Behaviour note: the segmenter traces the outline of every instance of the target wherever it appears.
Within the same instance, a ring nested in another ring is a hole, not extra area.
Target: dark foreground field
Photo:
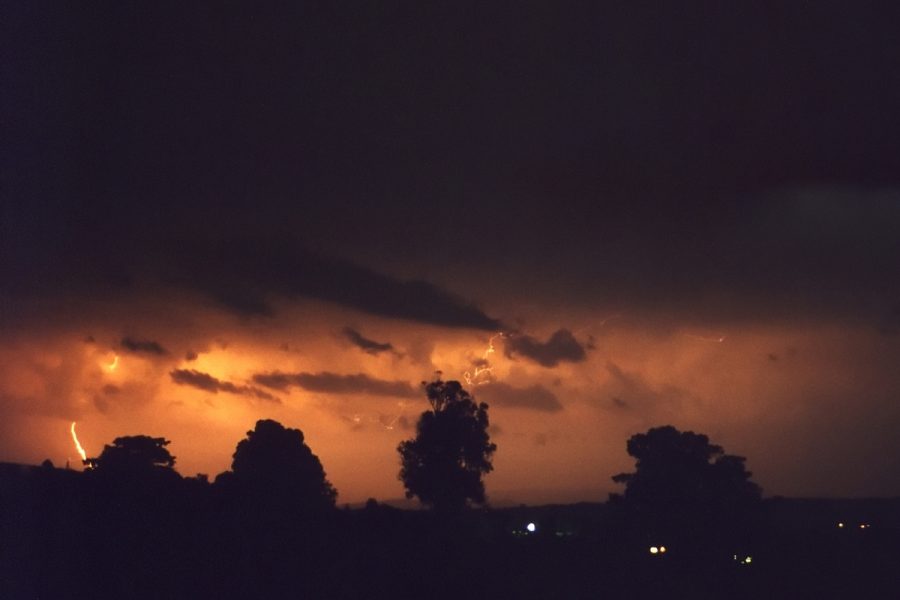
[[[56,469],[0,465],[0,598],[690,598],[900,598],[900,500],[842,501],[773,499],[765,501],[759,526],[749,537],[736,541],[699,535],[665,540],[623,526],[614,506],[594,504],[474,511],[444,518],[422,511],[404,511],[373,503],[363,509],[303,514],[262,498],[224,498],[199,480],[181,480],[176,484],[104,487],[89,483],[81,473]]]

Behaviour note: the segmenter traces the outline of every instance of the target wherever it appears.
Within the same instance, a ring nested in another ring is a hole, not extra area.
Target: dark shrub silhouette
[[[100,473],[137,473],[165,469],[171,470],[175,463],[175,458],[169,452],[166,447],[170,442],[162,438],[155,438],[144,435],[119,437],[114,440],[112,445],[105,445],[100,457],[87,460]]]
[[[422,413],[418,422],[416,438],[401,443],[398,448],[402,465],[399,476],[405,485],[407,498],[417,497],[422,503],[442,512],[459,510],[465,507],[468,501],[478,504],[486,502],[482,475],[492,471],[491,459],[497,445],[491,443],[487,431],[489,424],[487,403],[476,404],[474,400],[458,381],[437,381],[422,384],[433,410]]]
[[[276,504],[285,508],[323,509],[334,507],[337,492],[328,480],[319,459],[304,442],[303,433],[298,429],[287,428],[273,420],[258,420],[254,430],[247,432],[247,438],[239,442],[233,456],[232,471],[217,476],[216,484],[233,490],[238,493],[251,494],[264,504],[272,505]]]
[[[647,433],[633,435],[627,442],[627,452],[636,459],[636,472],[617,474],[612,480],[627,485],[623,497],[613,497],[614,502],[626,508],[632,520],[647,534],[693,539],[699,543],[707,543],[712,538],[727,538],[733,541],[746,533],[761,498],[761,490],[750,478],[752,474],[744,468],[745,458],[725,454],[722,447],[710,443],[706,435],[679,431],[670,425],[651,429]]]

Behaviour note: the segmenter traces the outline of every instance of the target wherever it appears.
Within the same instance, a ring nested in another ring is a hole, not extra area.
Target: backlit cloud
[[[551,335],[547,341],[543,342],[529,335],[514,334],[504,337],[506,355],[511,358],[520,355],[545,367],[554,367],[563,362],[580,362],[585,360],[586,356],[585,345],[578,341],[568,329],[559,329]]]
[[[392,344],[385,342],[378,342],[365,337],[360,332],[353,328],[349,327],[345,327],[342,331],[342,335],[360,349],[369,354],[377,355],[382,352],[389,351],[394,351]]]
[[[220,380],[206,373],[195,370],[175,369],[170,374],[172,381],[178,384],[194,387],[214,394],[220,392],[248,396],[272,402],[281,403],[278,398],[254,386],[236,385],[230,382]]]
[[[418,391],[407,382],[403,381],[377,379],[365,374],[349,374],[343,375],[330,372],[310,373],[284,373],[276,371],[274,372],[253,374],[253,381],[259,384],[273,389],[286,390],[293,386],[299,387],[308,391],[332,394],[365,394],[379,396],[414,397],[419,395]]]
[[[168,354],[167,350],[158,342],[151,340],[138,339],[128,336],[121,339],[120,344],[123,348],[136,353],[145,353],[160,356],[164,356]]]

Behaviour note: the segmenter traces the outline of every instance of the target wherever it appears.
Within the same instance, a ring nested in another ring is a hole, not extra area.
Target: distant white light
[[[526,525],[526,527],[527,531],[531,533],[535,532],[537,528],[535,523],[531,522]]]
[[[665,553],[666,551],[666,547],[664,546],[660,546],[659,548],[659,552],[661,553]]]
[[[837,522],[837,527],[840,528],[844,528],[844,526],[845,526],[843,522],[839,522],[838,524]]]
[[[648,551],[652,554],[656,554],[660,552],[659,548],[655,546],[651,546]]]

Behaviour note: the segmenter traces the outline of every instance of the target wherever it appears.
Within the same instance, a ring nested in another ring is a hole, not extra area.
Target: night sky
[[[490,404],[496,470],[485,480],[490,500],[525,502],[602,500],[617,487],[609,477],[632,466],[624,446],[630,435],[664,423],[707,434],[730,453],[742,455],[767,495],[834,496],[900,495],[900,49],[895,32],[900,10],[853,2],[706,2],[660,6],[602,2],[581,9],[556,3],[305,3],[278,8],[237,5],[22,3],[2,7],[2,163],[0,230],[0,461],[79,463],[68,430],[74,420],[89,456],[120,435],[166,436],[182,475],[227,470],[236,444],[260,417],[300,428],[345,502],[402,497],[396,444],[413,435],[417,415],[429,407],[419,384],[439,370]]]

